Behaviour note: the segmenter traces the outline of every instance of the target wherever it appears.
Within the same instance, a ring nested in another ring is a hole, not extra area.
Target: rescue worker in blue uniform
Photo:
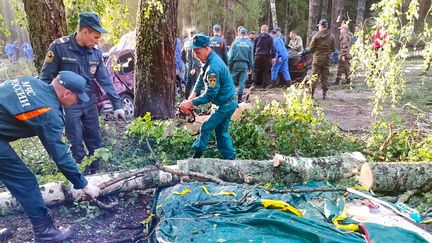
[[[272,61],[271,76],[271,80],[272,82],[271,87],[276,87],[279,83],[277,79],[278,79],[278,74],[280,71],[282,75],[285,82],[285,84],[289,86],[291,83],[291,77],[289,71],[288,62],[289,56],[287,50],[283,41],[277,34],[277,32],[273,30],[270,34],[273,38],[273,43],[275,50],[275,55],[273,60]]]
[[[213,27],[213,37],[210,38],[210,45],[211,49],[219,55],[222,59],[226,66],[227,64],[228,66],[227,47],[226,42],[224,38],[222,38],[221,26],[217,24],[216,23]]]
[[[44,81],[49,83],[60,71],[65,70],[72,71],[80,75],[86,79],[86,92],[90,98],[90,101],[72,106],[65,109],[66,119],[66,135],[71,145],[72,155],[77,163],[81,163],[83,159],[87,154],[83,145],[84,140],[89,156],[93,155],[94,151],[102,146],[102,139],[98,119],[97,100],[93,92],[97,82],[103,89],[111,101],[114,108],[114,116],[116,119],[121,118],[125,121],[125,114],[118,94],[115,89],[102,60],[102,51],[97,48],[97,45],[102,33],[108,32],[100,26],[100,17],[94,13],[79,13],[79,30],[74,34],[55,40],[50,46],[40,73],[40,78]],[[95,160],[88,168],[88,173],[95,173],[99,168],[99,161]]]
[[[254,58],[253,53],[253,45],[247,35],[247,29],[242,27],[239,31],[239,35],[237,39],[233,43],[229,52],[229,58],[228,62],[231,74],[234,81],[238,79],[239,83],[237,94],[238,98],[238,103],[241,103],[246,81],[248,77],[248,72],[252,71]]]
[[[194,158],[200,158],[206,149],[209,142],[212,131],[215,130],[217,144],[219,151],[224,159],[231,160],[235,158],[236,152],[233,146],[229,131],[230,124],[232,115],[236,109],[238,103],[235,97],[235,87],[227,66],[223,62],[221,58],[210,48],[210,41],[209,37],[202,34],[198,34],[193,37],[191,46],[195,55],[202,63],[201,71],[193,92],[188,99],[183,101],[180,105],[181,108],[189,110],[196,106],[209,103],[210,102],[218,107],[202,125],[198,139],[193,143],[192,147],[195,151]],[[205,88],[205,92],[201,94],[202,88]]]
[[[21,77],[11,80],[7,80],[0,84],[0,179],[21,205],[32,224],[35,242],[62,241],[70,237],[73,232],[69,229],[59,230],[55,225],[44,203],[36,178],[13,149],[9,143],[22,138],[38,136],[44,147],[59,169],[73,185],[75,189],[80,189],[91,198],[96,198],[100,192],[99,188],[88,183],[79,170],[75,162],[68,151],[68,147],[62,140],[62,133],[64,126],[64,117],[60,106],[68,107],[78,102],[87,102],[89,98],[86,92],[86,79],[72,72],[63,71],[49,84],[32,77]]]

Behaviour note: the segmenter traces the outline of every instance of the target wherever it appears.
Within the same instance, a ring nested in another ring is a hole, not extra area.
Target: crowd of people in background
[[[28,62],[32,62],[33,60],[33,51],[32,47],[30,43],[26,42],[20,45],[21,44],[17,41],[9,41],[5,44],[4,49],[4,51],[10,63],[17,63],[20,57],[22,56]]]
[[[351,46],[360,40],[350,32],[348,24],[344,23],[338,23],[340,34],[338,40],[328,28],[329,24],[327,20],[322,19],[317,26],[318,30],[313,33],[309,46],[305,49],[302,38],[298,35],[296,30],[291,30],[287,37],[283,35],[281,29],[277,27],[270,31],[268,25],[262,25],[259,32],[249,31],[243,26],[237,27],[236,37],[231,46],[227,46],[227,42],[222,35],[222,27],[218,24],[213,25],[213,34],[210,38],[210,48],[220,56],[229,69],[234,82],[238,84],[237,93],[238,103],[242,102],[245,87],[248,80],[252,88],[259,86],[265,89],[277,87],[288,87],[293,84],[290,74],[289,59],[301,55],[305,50],[311,52],[313,57],[312,65],[311,92],[313,98],[316,85],[320,82],[322,91],[322,98],[326,99],[330,85],[351,84],[350,60],[352,59]],[[195,34],[200,33],[195,29],[189,29],[188,36],[181,44],[178,40],[177,45],[181,45],[177,50],[178,62],[184,63],[184,72],[176,71],[185,74],[181,77],[186,84],[186,96],[187,98],[198,77],[197,71],[201,65],[189,47]],[[385,43],[386,34],[378,25],[373,41],[374,48],[378,52]],[[338,66],[335,81],[329,82],[329,69],[332,63]],[[361,31],[361,25],[355,25],[355,32]],[[343,75],[345,80],[341,81]]]
[[[234,82],[238,83],[237,96],[238,103],[242,101],[246,83],[248,79],[253,87],[260,86],[266,89],[282,86],[290,86],[292,83],[288,65],[289,57],[293,55],[297,55],[303,51],[303,43],[301,38],[297,35],[295,30],[291,31],[289,40],[282,34],[280,28],[270,31],[268,25],[262,25],[258,34],[254,31],[248,31],[245,27],[241,26],[237,27],[236,37],[231,46],[227,46],[227,42],[222,35],[222,27],[218,24],[213,25],[213,36],[210,37],[210,49],[220,56],[223,61],[228,67]],[[181,56],[181,59],[176,59],[177,74],[185,73],[180,78],[186,83],[186,88],[185,97],[188,97],[198,77],[198,73],[201,63],[195,56],[190,48],[192,37],[200,32],[193,28],[188,30],[188,34],[179,48],[179,39],[177,39],[176,53],[177,57]],[[180,61],[185,65],[181,66]],[[279,81],[280,76],[283,80]]]

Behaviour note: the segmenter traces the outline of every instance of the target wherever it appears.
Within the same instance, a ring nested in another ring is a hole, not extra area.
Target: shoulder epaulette
[[[69,36],[64,36],[66,37],[62,37],[55,40],[55,43],[58,44],[68,43],[70,40]]]

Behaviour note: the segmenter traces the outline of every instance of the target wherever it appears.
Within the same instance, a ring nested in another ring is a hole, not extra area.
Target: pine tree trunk
[[[430,13],[429,11],[429,16],[426,16],[431,7],[432,7],[431,0],[420,0],[419,5],[420,6],[418,12],[419,16],[417,20],[415,22],[415,30],[416,34],[423,32],[425,20],[427,21],[426,18],[429,18],[429,20],[432,16],[432,10]]]
[[[329,7],[330,2],[331,4],[331,0],[323,0],[321,6],[321,17],[319,18],[323,19],[327,19],[328,21],[329,17],[328,13]]]
[[[270,5],[272,20],[273,28],[274,30],[277,26],[278,27],[277,15],[276,6],[275,0],[270,0]]]
[[[314,158],[289,157],[276,154],[273,160],[232,160],[210,159],[212,158],[182,160],[177,162],[180,170],[191,171],[212,175],[228,182],[245,183],[252,184],[272,182],[273,183],[280,183],[288,185],[299,182],[312,181],[328,181],[339,180],[351,177],[359,173],[361,165],[366,161],[361,153],[353,153],[327,157]]]
[[[410,162],[406,163],[400,162],[390,162],[392,163],[379,162],[375,163],[366,163],[362,165],[360,176],[360,182],[366,189],[370,189],[376,192],[391,193],[401,193],[410,190],[414,190],[421,192],[430,191],[432,188],[432,162],[424,162],[416,163]]]
[[[319,11],[320,5],[320,1],[318,0],[309,0],[309,11],[308,24],[307,41],[307,45],[309,45],[311,38],[313,34],[317,29],[316,28],[317,23],[318,25],[320,15]]]
[[[357,10],[356,21],[356,25],[363,26],[364,17],[366,4],[366,0],[358,0]]]
[[[339,46],[339,27],[341,22],[345,17],[345,4],[346,4],[345,0],[332,0],[332,5],[331,22],[330,29],[331,33],[333,33],[336,38],[336,46]]]
[[[23,0],[25,10],[29,25],[29,29],[30,41],[31,41],[34,54],[34,63],[37,70],[39,72],[44,60],[49,45],[56,39],[66,35],[67,26],[66,21],[65,7],[62,0]]]
[[[135,116],[144,116],[146,112],[150,112],[153,118],[158,119],[163,119],[174,118],[175,114],[174,110],[175,100],[175,44],[177,20],[177,14],[178,0],[160,0],[162,11],[160,11],[148,1],[142,0],[139,2],[137,30],[137,49],[136,47],[137,60],[135,70],[135,78],[136,82],[135,87]]]
[[[289,41],[289,30],[290,32],[289,26],[291,21],[290,20],[290,15],[291,17],[290,10],[290,3],[288,0],[285,5],[285,20],[284,31],[286,40],[285,40],[288,45]]]

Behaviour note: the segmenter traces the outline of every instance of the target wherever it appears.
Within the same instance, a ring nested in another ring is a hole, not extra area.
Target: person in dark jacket
[[[328,29],[328,23],[326,19],[321,19],[318,25],[319,31],[315,34],[313,36],[309,45],[311,53],[313,54],[312,69],[312,88],[311,93],[313,98],[318,79],[321,81],[321,86],[323,93],[323,99],[326,99],[326,95],[329,87],[329,80],[328,82],[330,62],[329,57],[330,53],[335,52],[335,37]]]
[[[270,78],[270,71],[272,64],[273,60],[272,60],[275,55],[275,49],[273,43],[273,39],[268,33],[269,29],[267,25],[261,25],[261,32],[255,40],[254,43],[254,67],[252,81],[253,79],[253,86],[258,85],[262,85],[264,88],[270,84],[269,80]]]
[[[93,90],[96,85],[96,81],[103,89],[110,100],[114,108],[114,117],[125,120],[125,115],[120,98],[115,88],[102,59],[102,51],[97,46],[102,34],[108,32],[100,26],[100,19],[98,15],[90,12],[90,13],[79,13],[79,30],[74,34],[57,39],[51,44],[46,54],[45,60],[41,70],[40,79],[48,83],[61,71],[72,71],[80,75],[86,79],[86,92],[90,98],[89,102],[75,105],[65,109],[66,119],[66,136],[71,144],[72,155],[77,163],[81,163],[86,155],[92,156],[94,151],[102,146],[102,138],[99,126],[99,115],[96,104],[97,100]],[[95,160],[88,168],[88,173],[95,173],[99,168],[99,160]],[[86,144],[87,153],[83,145],[83,142]]]
[[[195,84],[198,77],[200,65],[200,61],[196,58],[191,48],[190,48],[192,41],[192,37],[198,32],[194,29],[190,29],[189,32],[189,37],[184,40],[182,52],[184,53],[186,66],[186,83],[185,98],[189,97],[191,91]]]
[[[221,26],[217,24],[216,23],[213,27],[213,37],[210,38],[210,45],[211,49],[219,55],[225,64],[226,65],[228,65],[227,48],[226,42],[224,38],[222,38]]]
[[[21,77],[5,81],[0,84],[0,180],[21,205],[30,221],[33,227],[34,238],[36,242],[56,242],[65,240],[71,237],[72,233],[71,229],[57,229],[45,205],[35,176],[27,167],[11,146],[10,142],[23,138],[38,136],[44,147],[59,169],[78,191],[80,189],[93,200],[99,195],[100,189],[96,186],[89,184],[78,168],[74,160],[68,151],[68,146],[62,141],[62,133],[65,123],[61,106],[68,107],[80,102],[86,102],[90,99],[86,93],[86,80],[79,75],[69,71],[61,71],[57,77],[49,84],[32,77]]]

